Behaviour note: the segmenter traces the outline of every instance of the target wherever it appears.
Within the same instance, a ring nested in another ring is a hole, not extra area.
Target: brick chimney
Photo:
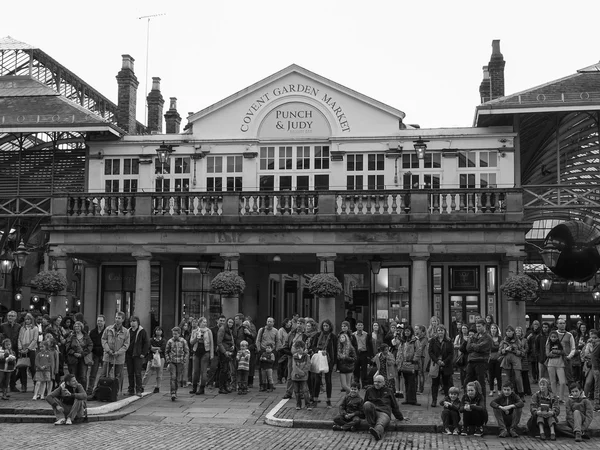
[[[491,83],[488,66],[483,66],[483,79],[481,83],[479,88],[481,103],[485,103],[491,99]]]
[[[164,116],[166,124],[166,134],[176,134],[180,133],[181,117],[177,111],[177,98],[171,96],[170,101],[170,105],[169,109]]]
[[[118,84],[118,95],[117,122],[118,126],[125,130],[130,134],[136,133],[136,108],[137,88],[139,83],[134,73],[134,59],[129,55],[122,55],[122,67],[116,77]]]
[[[500,51],[500,40],[492,40],[492,53],[490,61],[487,66],[483,66],[483,79],[480,88],[480,92],[482,103],[491,100],[505,96],[504,74],[505,62],[502,54]]]
[[[152,88],[150,92],[147,96],[148,118],[148,123],[147,125],[150,132],[162,133],[163,108],[164,100],[160,90],[160,83],[161,79],[158,77],[152,77]]]

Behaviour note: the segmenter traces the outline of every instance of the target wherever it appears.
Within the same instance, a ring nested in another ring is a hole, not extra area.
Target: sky
[[[170,97],[175,97],[184,123],[189,112],[196,112],[294,63],[320,75],[402,111],[406,114],[404,122],[427,128],[472,126],[476,106],[480,103],[479,92],[483,67],[490,61],[492,40],[499,39],[505,62],[505,93],[511,94],[569,75],[600,60],[598,25],[600,6],[599,0],[576,0],[566,3],[535,0],[471,1],[414,0],[406,1],[305,0],[301,2],[265,1],[207,1],[105,0],[101,2],[62,1],[53,6],[39,0],[30,0],[23,5],[12,2],[2,13],[0,37],[9,36],[39,48],[116,103],[117,85],[115,77],[121,66],[121,54],[130,54],[135,60],[135,72],[139,80],[137,120],[145,122],[145,94],[151,87],[151,77],[160,76],[166,112]],[[139,17],[165,14],[149,19]]]

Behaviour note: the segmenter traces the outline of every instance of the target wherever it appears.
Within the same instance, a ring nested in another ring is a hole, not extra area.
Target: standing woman
[[[530,383],[529,378],[529,360],[527,355],[529,354],[528,342],[524,335],[522,327],[519,326],[515,328],[516,337],[521,340],[522,349],[521,362],[521,373],[523,388],[523,393],[530,396],[532,395]]]
[[[490,332],[491,328],[491,326],[495,324],[494,319],[492,315],[487,315],[485,318],[485,326],[488,333]]]
[[[585,323],[581,323],[578,328],[578,337],[575,339],[577,350],[573,359],[579,359],[579,379],[576,378],[576,381],[580,381],[581,385],[585,385],[585,381],[586,377],[584,373],[584,368],[583,359],[581,355],[583,350],[587,343],[589,339],[589,333],[587,329],[587,325]]]
[[[454,365],[459,369],[460,377],[460,387],[464,389],[465,383],[467,362],[468,354],[461,351],[461,347],[466,344],[469,333],[469,329],[467,325],[463,323],[458,331],[458,333],[454,341],[455,361],[458,362]]]
[[[429,339],[437,335],[437,328],[440,324],[440,319],[436,316],[432,316],[430,319],[429,327],[427,329],[427,336]]]
[[[500,355],[504,355],[501,366],[508,379],[512,381],[516,387],[516,392],[523,400],[523,384],[521,374],[521,359],[523,352],[523,350],[520,339],[517,338],[514,328],[510,325],[506,327],[504,340],[500,343]]]
[[[147,368],[143,377],[142,382],[143,387],[145,387],[153,371],[156,375],[156,386],[154,389],[153,393],[159,393],[165,358],[166,341],[163,336],[163,330],[160,326],[156,326],[154,330],[154,335],[150,342],[150,349],[148,356]],[[152,362],[155,353],[158,353],[160,357],[160,366],[153,366]]]
[[[332,391],[332,379],[331,379],[337,351],[337,338],[333,332],[333,327],[332,323],[329,319],[325,319],[321,325],[321,330],[316,339],[316,351],[322,351],[327,358],[329,371],[324,374],[315,374],[317,382],[314,383],[312,387],[312,395],[314,400],[318,399],[321,387],[321,376],[325,377],[325,383],[327,399],[326,404],[328,409],[332,407],[331,401]]]
[[[73,331],[68,338],[66,344],[67,363],[69,372],[76,377],[85,390],[87,386],[87,373],[88,367],[85,363],[84,359],[86,355],[92,352],[93,343],[88,334],[83,331],[83,323],[76,321],[73,326]]]
[[[565,364],[564,359],[565,353],[556,330],[554,330],[549,333],[548,339],[546,343],[547,367],[550,377],[552,392],[558,397],[560,402],[564,403],[565,396],[568,395],[566,388]],[[556,380],[558,376],[559,385],[557,389]]]
[[[340,380],[342,388],[348,393],[349,393],[356,361],[357,357],[356,351],[350,341],[348,334],[341,332],[338,338],[337,355],[336,360],[337,368],[340,374]]]
[[[432,407],[438,407],[437,398],[441,381],[443,387],[444,395],[449,397],[449,389],[452,383],[454,350],[452,342],[448,336],[446,328],[442,325],[438,325],[437,330],[437,335],[431,338],[428,345],[428,351],[432,366],[435,364],[439,366],[438,377],[432,377],[432,385],[431,389],[432,397]]]
[[[191,385],[193,362],[193,352],[189,352],[189,357],[185,362],[184,360],[184,365],[180,380],[178,380],[180,387],[186,386],[186,375],[187,377],[187,384]],[[190,325],[190,320],[186,319],[182,320],[179,327],[181,328],[181,338],[185,340],[190,348],[191,331],[192,327],[197,327],[197,320],[192,317]]]
[[[492,324],[490,328],[490,334],[492,338],[492,344],[490,352],[490,356],[488,366],[488,379],[490,387],[490,397],[494,396],[494,381],[496,381],[497,391],[498,395],[500,395],[502,390],[502,370],[499,359],[500,355],[500,345],[502,341],[500,330],[496,324]]]
[[[378,322],[374,322],[372,325],[371,339],[372,347],[372,354],[375,355],[380,351],[380,347],[384,342],[385,335],[382,328]]]
[[[414,328],[408,325],[404,330],[403,335],[403,342],[400,347],[397,354],[397,366],[400,370],[405,381],[405,400],[402,404],[408,404],[420,406],[417,402],[417,379],[416,372],[418,369],[418,364],[421,357],[421,349],[417,339],[414,334]]]
[[[279,328],[277,335],[276,349],[278,358],[277,373],[278,384],[283,384],[283,378],[287,381],[288,375],[287,371],[288,361],[288,356],[283,350],[286,345],[288,336],[292,328],[292,320],[286,317],[283,322],[283,326]]]
[[[318,333],[319,333],[316,322],[311,318],[306,318],[305,336],[307,337],[305,343],[305,351],[309,356],[309,362],[312,357],[317,351],[317,345]],[[310,397],[308,404],[312,406],[317,406],[313,396],[314,386],[317,385],[320,393],[321,379],[321,374],[309,371],[307,383],[308,390]]]
[[[198,327],[192,335],[190,342],[193,355],[193,377],[191,394],[204,395],[207,378],[207,374],[210,363],[214,355],[214,348],[211,331],[207,326],[207,321],[205,317],[198,318]]]
[[[537,351],[535,343],[537,337],[541,331],[540,327],[540,323],[538,320],[534,320],[532,324],[530,332],[527,337],[528,349],[528,359],[532,376],[533,382],[537,384],[539,377],[539,368],[537,362]]]
[[[24,322],[20,329],[18,339],[18,357],[28,357],[30,362],[29,370],[33,381],[35,374],[35,364],[36,352],[38,343],[39,331],[32,314],[27,313],[25,317]],[[20,377],[22,388],[21,392],[27,392],[27,367],[22,367],[18,369],[18,374]]]
[[[232,391],[229,389],[233,367],[233,359],[235,355],[235,348],[233,335],[234,325],[234,318],[228,318],[225,325],[219,328],[217,336],[217,346],[219,354],[220,362],[219,394],[228,394]]]

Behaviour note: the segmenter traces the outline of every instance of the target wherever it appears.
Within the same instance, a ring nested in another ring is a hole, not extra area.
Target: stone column
[[[152,254],[144,250],[137,250],[131,254],[137,260],[136,275],[136,285],[135,302],[133,314],[139,317],[141,325],[149,331],[151,324],[150,312],[151,306],[151,264]]]
[[[48,312],[52,318],[60,314],[64,317],[67,313],[66,308],[67,294],[66,289],[51,296],[51,301]],[[68,286],[67,267],[67,259],[69,259],[65,252],[61,249],[54,249],[51,255],[54,260],[56,265],[56,269],[60,274],[64,275],[67,280],[67,284]]]
[[[82,281],[83,285],[81,302],[82,300],[82,309],[84,314],[84,318],[89,325],[96,323],[96,316],[100,314],[99,307],[99,282],[99,264],[84,262],[84,265],[82,269]]]
[[[329,298],[318,298],[318,321],[319,323],[326,319],[331,320],[334,325],[337,323],[336,304],[338,304],[337,298],[333,297]],[[337,256],[335,253],[317,253],[316,255],[320,262],[320,273],[327,273],[335,275],[335,260]]]
[[[239,296],[231,297],[222,297],[222,312],[227,318],[231,318],[235,316],[240,311]],[[221,253],[220,256],[225,262],[225,268],[227,271],[228,265],[230,271],[238,273],[238,269],[240,254],[238,253]]]
[[[421,325],[428,326],[431,315],[430,301],[428,293],[428,261],[430,253],[410,253],[412,261],[412,268],[411,279],[412,283],[411,290],[411,325]]]
[[[509,300],[503,296],[503,301],[506,306],[507,303],[508,317],[508,323],[504,326],[511,325],[514,327],[521,326],[525,331],[526,317],[526,301],[517,301]],[[523,265],[522,260],[518,257],[508,256],[509,266],[509,272],[508,276],[515,275],[519,273],[523,273]]]

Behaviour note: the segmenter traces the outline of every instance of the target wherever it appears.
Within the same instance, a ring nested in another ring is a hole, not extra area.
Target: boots
[[[264,392],[267,391],[267,385],[263,383],[263,384],[260,385],[260,389],[259,390],[260,392]]]
[[[199,386],[196,392],[196,395],[204,395],[205,393],[205,386]]]
[[[267,386],[267,392],[273,392],[274,388],[273,384],[270,384],[270,382]]]
[[[302,407],[302,400],[301,396],[297,396],[296,399],[296,410],[300,410]]]

